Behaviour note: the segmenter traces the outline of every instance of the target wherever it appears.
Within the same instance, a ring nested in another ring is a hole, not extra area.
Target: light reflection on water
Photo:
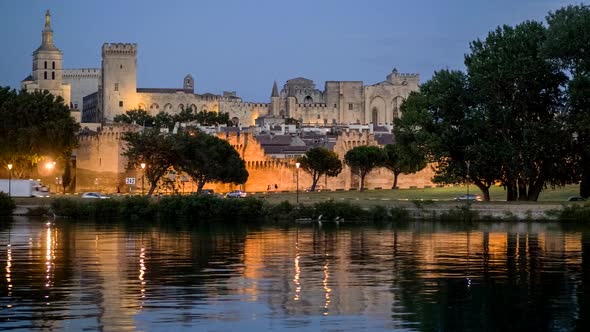
[[[210,330],[392,330],[511,330],[587,329],[590,310],[590,227],[565,227],[555,223],[489,223],[475,224],[418,222],[392,226],[348,226],[316,228],[240,227],[223,225],[179,228],[170,226],[100,224],[59,220],[51,223],[25,218],[0,223],[0,260],[5,266],[5,278],[0,278],[0,329],[29,330],[188,330],[199,328]]]

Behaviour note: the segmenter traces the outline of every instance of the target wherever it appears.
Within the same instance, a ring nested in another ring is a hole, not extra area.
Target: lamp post
[[[296,162],[296,197],[296,203],[299,204],[299,171],[300,163],[298,162]]]
[[[144,179],[146,163],[141,163],[140,166],[141,164],[142,172],[142,195],[144,195]]]
[[[13,166],[12,164],[8,164],[7,167],[8,167],[9,181],[9,197],[11,197],[11,171]]]
[[[469,177],[470,165],[470,161],[466,161],[467,171],[467,201],[470,201],[469,190]]]
[[[54,167],[56,163],[55,161],[51,162],[47,162],[45,165],[46,169],[49,171],[51,171]],[[48,186],[50,190],[51,182],[52,181],[48,181]],[[57,190],[57,185],[56,187],[56,192]]]

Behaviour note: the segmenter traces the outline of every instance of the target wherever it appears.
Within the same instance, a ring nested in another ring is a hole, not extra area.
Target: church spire
[[[272,90],[271,97],[279,97],[277,85],[276,81],[275,80],[273,86]]]

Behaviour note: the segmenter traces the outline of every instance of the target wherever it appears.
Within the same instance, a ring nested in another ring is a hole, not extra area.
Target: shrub
[[[574,221],[582,222],[586,222],[590,221],[590,205],[573,205],[564,207],[561,211],[556,213],[561,221],[571,222]]]
[[[378,205],[373,207],[372,207],[369,213],[370,213],[371,219],[372,221],[378,223],[382,223],[390,220],[390,216],[389,213],[385,207]]]
[[[314,204],[314,218],[322,214],[322,218],[328,220],[333,220],[338,217],[342,219],[349,220],[366,220],[368,216],[366,211],[364,211],[361,207],[347,203],[341,202],[335,202],[332,200],[327,201]]]
[[[410,219],[410,215],[409,211],[402,207],[392,207],[389,212],[390,212],[391,218],[394,222],[396,221],[400,221]]]
[[[77,201],[71,198],[58,197],[54,199],[51,203],[51,209],[56,215],[66,217],[78,217],[79,213]]]
[[[4,216],[11,215],[16,207],[16,204],[14,200],[8,195],[3,192],[0,192],[0,215]]]
[[[443,213],[438,217],[443,221],[459,221],[470,222],[474,221],[479,220],[479,215],[477,211],[473,211],[469,205],[458,206]]]
[[[156,210],[153,203],[151,202],[149,197],[145,196],[128,196],[119,202],[118,212],[120,217],[131,220],[147,219],[156,218]]]

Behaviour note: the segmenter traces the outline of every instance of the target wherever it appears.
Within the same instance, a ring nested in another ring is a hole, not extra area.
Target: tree
[[[78,144],[78,136],[79,126],[71,115],[69,108],[64,104],[62,97],[55,97],[47,91],[29,93],[25,91],[17,92],[8,88],[0,88],[0,145],[0,162],[14,164],[14,170],[16,177],[27,177],[42,157],[48,157],[55,161],[69,160],[72,151]]]
[[[344,161],[351,169],[351,173],[358,175],[360,178],[360,191],[364,191],[364,183],[366,175],[376,168],[381,167],[385,164],[387,157],[383,149],[377,146],[359,146],[350,150],[345,154]]]
[[[204,126],[211,126],[224,124],[229,126],[230,124],[229,113],[222,113],[202,111],[195,115],[194,121]]]
[[[568,83],[567,94],[566,115],[565,119],[570,132],[574,133],[574,146],[577,157],[578,171],[581,179],[580,186],[580,197],[590,197],[590,53],[587,48],[590,43],[590,7],[585,5],[563,7],[548,15],[547,20],[549,26],[543,50],[551,60],[555,61],[570,79]]]
[[[132,109],[128,110],[123,114],[116,115],[113,119],[114,122],[119,123],[125,123],[130,124],[134,123],[141,126],[146,127],[144,126],[152,127],[155,121],[154,117],[150,115],[146,110],[140,109]]]
[[[174,135],[162,134],[157,129],[149,129],[142,132],[128,132],[123,135],[123,140],[127,142],[127,146],[123,154],[128,160],[131,165],[138,165],[146,162],[145,175],[151,187],[146,195],[151,196],[156,187],[158,182],[166,172],[170,168],[178,161],[178,154],[177,150],[178,142]]]
[[[394,177],[392,189],[397,189],[398,176],[401,174],[412,174],[417,172],[426,167],[426,163],[425,156],[422,150],[417,146],[416,142],[410,143],[405,145],[397,144],[388,144],[384,146],[384,150],[387,156],[387,159],[383,166],[393,173]]]
[[[464,57],[480,120],[486,127],[495,129],[493,136],[485,138],[499,148],[499,153],[495,153],[494,164],[501,166],[500,180],[507,190],[507,200],[537,200],[540,193],[547,185],[563,185],[572,181],[571,135],[565,131],[559,117],[561,107],[562,87],[566,80],[565,76],[553,62],[547,61],[540,49],[546,39],[546,30],[540,22],[527,21],[514,27],[503,26],[490,33],[484,41],[476,40],[470,44],[471,53]]]
[[[335,152],[321,147],[313,148],[307,151],[305,155],[297,159],[300,164],[300,166],[305,172],[310,174],[312,178],[312,182],[311,191],[315,191],[317,183],[321,176],[324,175],[332,177],[337,176],[342,170],[342,163]]]
[[[206,183],[217,182],[242,184],[246,182],[248,177],[248,173],[245,166],[245,163],[236,150],[226,141],[199,131],[189,133],[184,132],[177,135],[178,142],[177,151],[179,158],[177,161],[179,169],[187,173],[197,184],[197,193],[201,193],[203,188]]]

